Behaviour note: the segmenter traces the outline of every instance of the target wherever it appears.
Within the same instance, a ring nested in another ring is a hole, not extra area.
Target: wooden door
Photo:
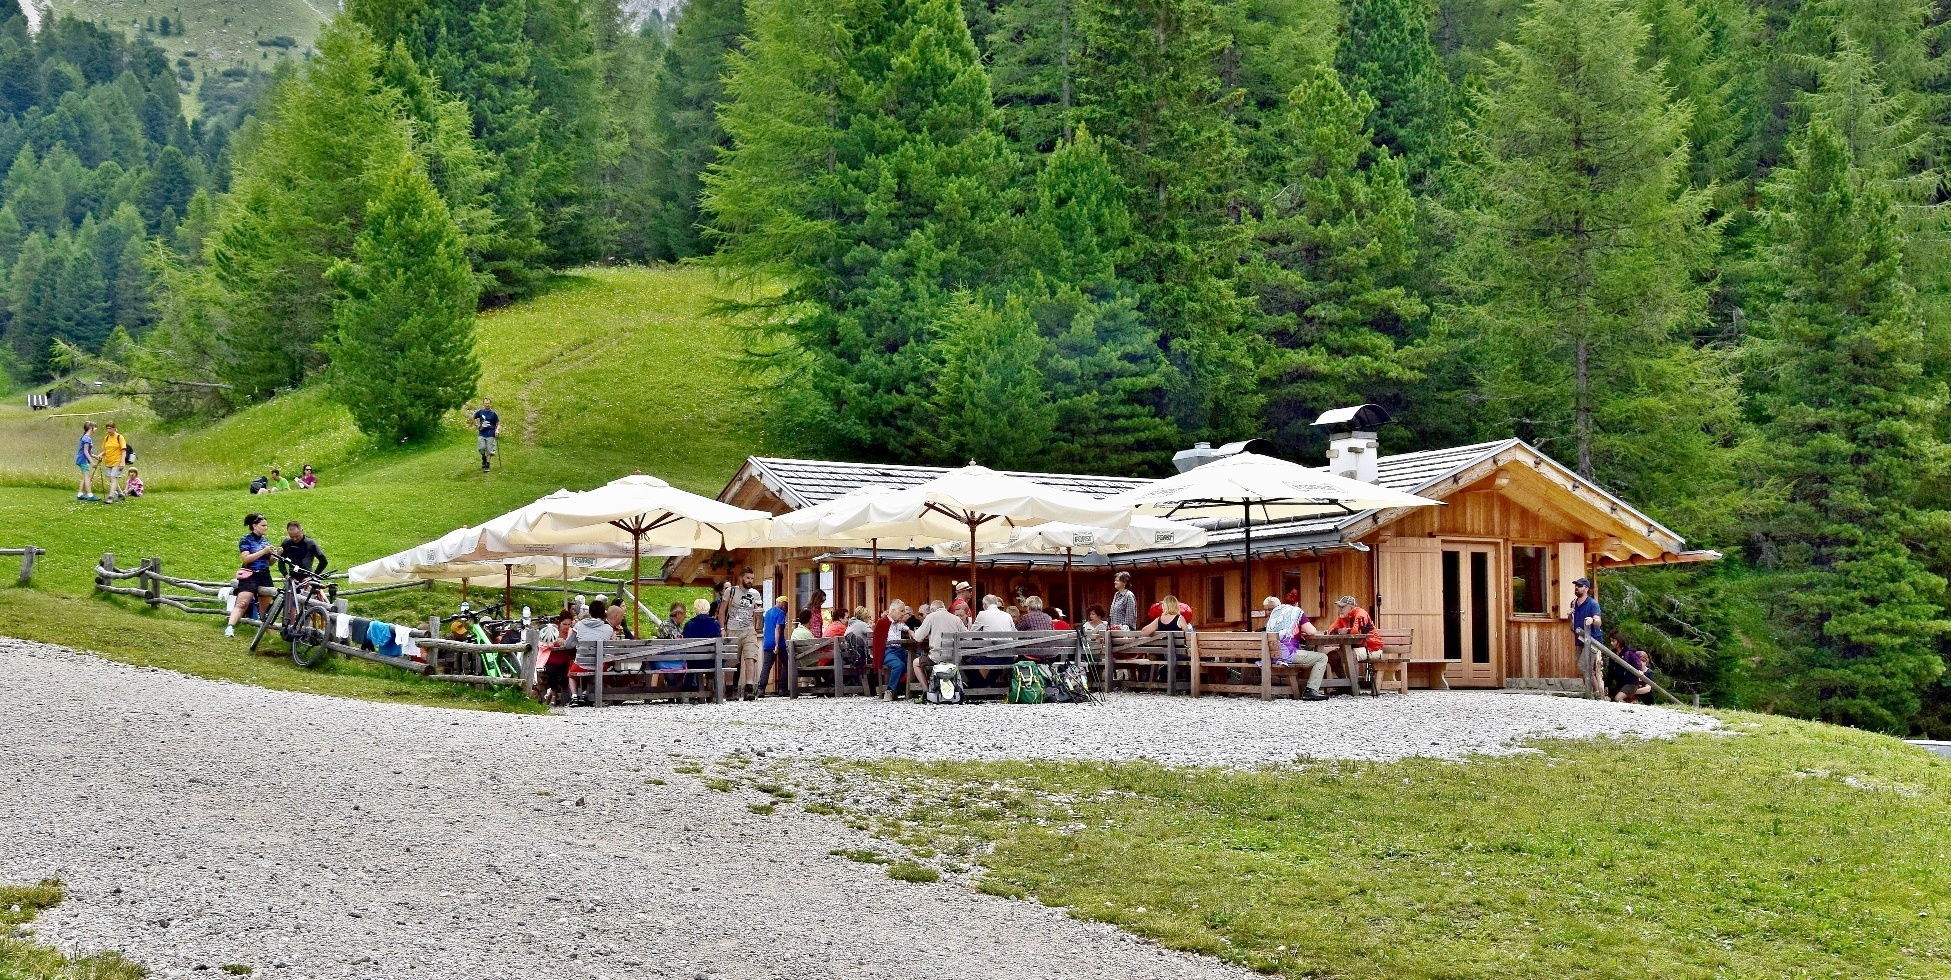
[[[1446,676],[1454,686],[1487,687],[1499,685],[1504,642],[1502,589],[1496,545],[1447,543],[1441,546],[1440,567],[1443,613],[1441,655],[1452,663]]]
[[[1441,542],[1425,538],[1401,538],[1378,543],[1376,550],[1377,572],[1377,592],[1375,603],[1378,625],[1386,629],[1412,629],[1412,652],[1417,659],[1442,657],[1442,638],[1445,606],[1441,589]],[[1332,620],[1332,605],[1322,612],[1324,619]]]

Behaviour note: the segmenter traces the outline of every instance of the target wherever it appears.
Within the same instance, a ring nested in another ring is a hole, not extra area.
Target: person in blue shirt
[[[763,663],[758,675],[758,694],[763,696],[777,666],[778,678],[776,690],[780,693],[787,693],[788,678],[785,658],[790,655],[790,649],[787,645],[787,598],[782,595],[776,597],[772,605],[765,613],[763,619]]]
[[[498,414],[491,409],[491,399],[483,398],[481,408],[473,413],[471,418],[477,429],[477,447],[481,460],[481,467],[484,472],[489,470],[491,457],[497,456]]]
[[[75,464],[80,472],[77,500],[97,501],[101,498],[92,492],[92,472],[94,465],[101,457],[96,454],[93,434],[96,426],[93,421],[85,421],[75,457]]]
[[[1603,623],[1600,605],[1593,593],[1592,584],[1588,578],[1582,577],[1574,581],[1574,593],[1570,621],[1575,643],[1578,649],[1578,663],[1589,694],[1602,700],[1606,697],[1604,686],[1604,672],[1598,656],[1582,640],[1588,636],[1595,643],[1604,644]]]
[[[247,534],[238,541],[240,564],[235,583],[236,598],[223,634],[228,637],[235,635],[235,626],[256,601],[259,617],[267,610],[275,590],[269,569],[271,558],[278,553],[278,547],[267,540],[268,520],[260,513],[251,513],[244,518]]]

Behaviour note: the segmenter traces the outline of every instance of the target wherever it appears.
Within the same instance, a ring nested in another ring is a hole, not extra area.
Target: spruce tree
[[[1079,26],[1085,40],[1076,118],[1102,139],[1127,188],[1134,230],[1123,274],[1141,287],[1145,311],[1156,323],[1182,383],[1172,394],[1172,417],[1185,431],[1218,438],[1250,433],[1258,427],[1260,352],[1254,338],[1252,305],[1233,280],[1247,238],[1236,216],[1244,159],[1229,117],[1243,94],[1223,86],[1216,63],[1230,43],[1209,0],[1079,0]]]
[[[1431,7],[1426,0],[1350,0],[1346,8],[1345,35],[1336,53],[1337,66],[1351,90],[1368,98],[1372,107],[1367,120],[1376,141],[1404,160],[1411,181],[1420,182],[1444,163],[1451,116],[1450,84],[1430,36]]]
[[[1418,267],[1416,207],[1402,159],[1374,143],[1365,121],[1373,116],[1371,99],[1358,93],[1352,98],[1331,69],[1315,66],[1288,98],[1287,105],[1267,126],[1270,144],[1288,151],[1272,161],[1263,176],[1251,279],[1262,308],[1272,319],[1268,333],[1280,352],[1269,387],[1269,424],[1276,438],[1294,448],[1316,440],[1311,423],[1324,409],[1383,398],[1383,390],[1416,380],[1418,374],[1406,366],[1397,346],[1416,338],[1428,309],[1412,288]]]
[[[657,187],[657,206],[646,233],[652,253],[661,258],[679,258],[700,254],[709,248],[709,240],[700,235],[700,201],[703,173],[730,142],[715,112],[724,94],[723,82],[727,54],[736,50],[746,25],[743,0],[694,0],[683,7],[658,67],[652,116],[658,153],[652,164],[651,178]]]
[[[1717,248],[1716,229],[1704,222],[1704,192],[1686,187],[1685,109],[1669,104],[1660,77],[1639,60],[1647,29],[1619,0],[1538,0],[1493,64],[1476,116],[1467,191],[1475,204],[1463,217],[1467,237],[1452,258],[1451,277],[1464,302],[1450,310],[1454,358],[1472,365],[1482,386],[1482,417],[1494,420],[1484,434],[1516,433],[1568,461],[1581,474],[1656,509],[1697,500],[1726,482],[1727,461],[1718,441],[1733,415],[1732,391],[1716,352],[1689,343],[1703,324],[1706,299],[1702,279]]]
[[[433,431],[441,417],[473,397],[480,374],[472,326],[478,294],[457,227],[417,160],[403,155],[386,173],[381,188],[367,210],[352,260],[336,262],[327,275],[344,292],[333,311],[336,330],[330,341],[332,394],[349,410],[363,433],[387,440],[424,437]]]
[[[1134,474],[1150,473],[1163,455],[1176,447],[1178,431],[1168,417],[1165,393],[1174,388],[1174,375],[1160,348],[1158,332],[1139,312],[1135,291],[1120,279],[1118,268],[1132,233],[1128,191],[1088,127],[1079,127],[1074,138],[1060,142],[1037,173],[1034,202],[1026,216],[1021,254],[1030,272],[1011,294],[1025,304],[1047,344],[1043,375],[1061,438],[1049,444],[1043,466],[1081,471]]]
[[[1951,630],[1945,610],[1945,579],[1927,566],[1922,554],[1951,527],[1951,514],[1920,505],[1919,491],[1941,474],[1946,448],[1935,430],[1946,400],[1943,385],[1923,374],[1923,331],[1906,281],[1895,213],[1880,184],[1852,163],[1848,145],[1833,124],[1817,118],[1807,127],[1792,167],[1779,168],[1768,185],[1768,273],[1779,297],[1766,312],[1771,336],[1756,340],[1751,363],[1769,382],[1760,399],[1768,450],[1766,473],[1785,489],[1784,505],[1755,527],[1754,558],[1782,576],[1773,598],[1791,659],[1774,667],[1775,707],[1798,714],[1900,734],[1909,732],[1924,693],[1945,670],[1937,645]]]
[[[834,450],[876,454],[910,453],[913,431],[929,426],[928,331],[953,293],[992,282],[1004,260],[1006,204],[998,192],[1009,187],[1017,165],[1005,146],[984,73],[958,6],[949,0],[926,0],[820,7],[785,0],[763,0],[750,6],[747,48],[731,57],[721,121],[734,143],[707,175],[705,203],[720,243],[717,263],[779,294],[761,293],[754,307],[803,311],[803,315],[771,318],[770,327],[805,373],[782,382],[808,386],[828,413],[820,428]]]
[[[930,354],[933,391],[927,402],[935,423],[915,433],[935,459],[971,460],[996,468],[1022,470],[1042,460],[1056,420],[1041,370],[1048,349],[1024,305],[1012,298],[997,310],[962,292],[940,307],[930,328]]]

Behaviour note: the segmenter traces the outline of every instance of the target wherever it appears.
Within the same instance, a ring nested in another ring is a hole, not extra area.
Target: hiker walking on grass
[[[92,490],[92,478],[93,468],[99,457],[95,450],[94,433],[97,425],[92,421],[85,421],[75,457],[75,463],[80,472],[77,500],[96,501],[100,499]]]
[[[490,469],[491,458],[497,456],[497,442],[499,419],[498,414],[491,408],[491,400],[484,397],[481,403],[481,408],[474,412],[471,417],[477,429],[477,449],[481,459],[481,469],[485,472]]]

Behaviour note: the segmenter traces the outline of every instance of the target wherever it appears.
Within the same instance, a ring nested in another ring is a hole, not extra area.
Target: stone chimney
[[[1335,409],[1323,413],[1314,424],[1327,429],[1329,436],[1327,463],[1329,471],[1336,475],[1366,483],[1376,483],[1378,472],[1379,446],[1375,430],[1390,421],[1388,413],[1378,405],[1364,405]]]

